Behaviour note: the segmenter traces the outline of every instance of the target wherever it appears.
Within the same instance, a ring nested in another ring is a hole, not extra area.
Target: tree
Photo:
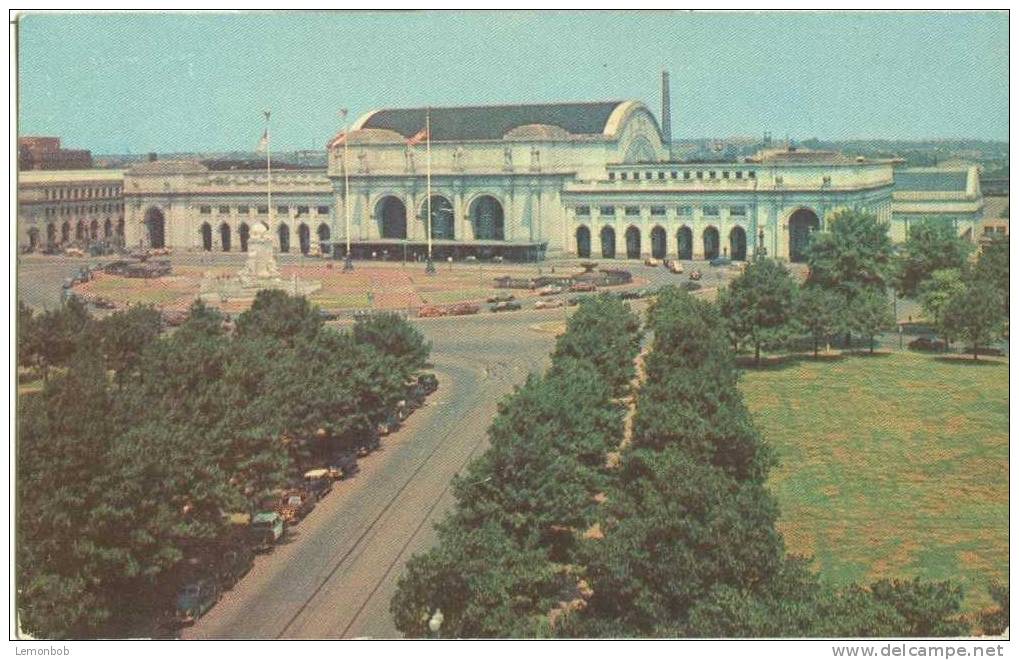
[[[899,295],[905,297],[914,297],[919,293],[921,286],[935,271],[949,269],[962,270],[966,265],[972,246],[970,242],[958,236],[953,226],[947,223],[930,219],[909,226],[909,234],[896,260],[895,287]]]
[[[552,357],[553,361],[561,358],[570,357],[593,364],[610,384],[617,395],[622,395],[628,390],[635,373],[634,358],[639,350],[641,336],[639,319],[632,313],[629,306],[613,296],[602,294],[583,300],[567,322],[567,329],[557,340]]]
[[[974,268],[974,278],[990,284],[998,291],[1002,302],[1003,318],[1007,321],[1009,314],[1009,245],[1007,236],[994,236],[990,242],[982,248]]]
[[[50,367],[66,366],[76,351],[83,335],[92,321],[87,309],[77,297],[70,297],[61,308],[47,311],[37,317],[34,327],[35,340],[32,345],[39,364],[42,368],[44,380],[48,380]]]
[[[995,580],[988,585],[988,590],[997,607],[985,613],[980,618],[981,627],[984,635],[1001,635],[1009,626],[1010,611],[1009,606],[1009,585]]]
[[[815,233],[807,249],[807,262],[809,267],[808,284],[817,285],[825,289],[841,291],[848,298],[853,298],[861,290],[871,288],[884,292],[892,260],[892,247],[888,232],[888,223],[879,221],[874,215],[853,210],[842,210],[835,213],[828,221],[828,230]]]
[[[39,332],[38,321],[33,309],[20,300],[17,307],[16,325],[17,364],[21,367],[34,367],[40,362],[40,348],[38,344]]]
[[[858,295],[849,302],[846,308],[846,313],[849,326],[853,332],[867,338],[869,342],[869,352],[874,353],[874,339],[876,335],[894,327],[895,321],[889,301],[885,295],[875,290],[866,290]]]
[[[162,322],[159,312],[150,306],[134,305],[123,311],[118,311],[97,322],[94,334],[97,338],[106,361],[107,368],[115,372],[118,385],[122,386],[128,377],[139,366],[142,351],[159,336]]]
[[[793,317],[796,283],[782,264],[773,259],[759,258],[750,262],[740,275],[730,282],[726,294],[720,298],[720,309],[734,337],[747,340],[754,346],[755,364],[760,365],[761,346],[777,346],[787,340],[790,333],[790,322]]]
[[[269,289],[258,292],[250,308],[238,316],[236,323],[237,336],[244,337],[259,335],[273,337],[291,345],[301,338],[316,334],[324,325],[324,321],[317,312],[303,296],[291,296],[282,290]]]
[[[804,286],[800,290],[796,303],[795,316],[800,326],[806,330],[813,342],[813,353],[817,358],[820,343],[828,340],[838,329],[838,316],[844,305],[839,299],[837,292],[829,291],[817,286]]]
[[[929,279],[922,283],[920,289],[920,297],[921,305],[933,327],[943,331],[947,329],[942,323],[943,312],[949,300],[958,292],[965,290],[966,287],[961,270],[953,269],[934,271]],[[951,343],[951,335],[942,334],[947,343]]]
[[[940,324],[945,336],[956,337],[966,342],[971,347],[974,361],[978,359],[978,348],[986,345],[999,336],[1003,325],[1000,294],[993,284],[971,278],[964,289],[955,291],[948,299],[943,307]]]
[[[431,345],[424,338],[421,332],[397,313],[378,313],[359,318],[355,323],[353,329],[353,336],[356,341],[370,345],[383,354],[393,357],[396,365],[407,377],[424,367],[430,353]]]

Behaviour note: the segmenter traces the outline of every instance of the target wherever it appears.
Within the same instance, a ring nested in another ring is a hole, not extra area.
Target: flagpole
[[[430,108],[426,108],[426,125],[425,129],[426,145],[426,197],[427,219],[427,254],[426,273],[431,274],[435,274],[435,268],[432,259],[432,208],[431,201],[432,197],[431,188],[431,161],[430,116]]]
[[[349,121],[347,121],[348,111],[343,108],[342,113],[344,121],[343,146],[344,197],[345,239],[345,249],[344,270],[349,271],[353,270],[353,266],[351,254],[351,240],[350,217],[349,192],[349,170],[348,153]]]
[[[267,183],[267,198],[269,227],[268,228],[271,232],[273,225],[273,212],[272,199],[271,176],[271,153],[269,127],[271,112],[270,110],[265,110],[264,113],[266,124],[265,134],[266,140]]]

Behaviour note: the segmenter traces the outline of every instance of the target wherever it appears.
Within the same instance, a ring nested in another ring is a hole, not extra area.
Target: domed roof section
[[[558,128],[568,135],[591,137],[606,135],[607,123],[619,107],[632,102],[614,101],[434,108],[388,109],[373,111],[361,117],[353,126],[354,130],[383,129],[395,132],[407,140],[425,128],[427,114],[430,119],[432,141],[466,141],[499,140],[515,129],[537,125]]]
[[[189,160],[167,160],[163,161],[158,160],[145,162],[130,168],[129,173],[133,175],[168,175],[195,174],[208,172],[209,168],[197,161]]]
[[[516,127],[507,132],[503,137],[507,140],[535,141],[542,140],[546,141],[553,140],[569,140],[572,135],[564,129],[558,126],[543,124],[530,124],[522,126]]]

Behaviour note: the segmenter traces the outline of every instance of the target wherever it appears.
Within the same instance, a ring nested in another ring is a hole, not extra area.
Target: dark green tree
[[[972,243],[958,236],[952,224],[930,219],[910,225],[907,239],[902,245],[899,253],[895,260],[894,286],[900,296],[913,298],[917,296],[924,281],[930,278],[935,271],[947,269],[963,270],[966,266],[968,258],[972,250]]]
[[[639,319],[634,315],[627,304],[608,294],[601,294],[583,300],[567,322],[567,330],[558,338],[553,354],[553,360],[568,357],[592,363],[610,384],[617,395],[622,395],[628,391],[635,372],[633,360],[639,350],[641,336]]]
[[[939,326],[944,336],[957,338],[964,341],[972,351],[974,361],[978,358],[979,348],[987,345],[1000,336],[1003,326],[1000,293],[991,283],[971,278],[964,289],[955,291],[948,299],[943,307]]]
[[[94,332],[105,359],[107,368],[114,371],[118,385],[122,386],[135,371],[140,363],[142,351],[159,336],[162,322],[159,312],[150,306],[134,305],[123,311],[118,311],[96,322]]]
[[[400,315],[395,313],[376,313],[358,319],[354,324],[353,335],[356,341],[371,345],[380,353],[392,357],[397,368],[407,377],[425,367],[430,351],[430,343],[426,341],[420,331]]]
[[[864,290],[848,302],[845,308],[845,313],[848,325],[852,332],[866,338],[869,344],[869,352],[873,354],[875,345],[875,337],[879,334],[894,328],[895,324],[891,305],[886,295],[876,290]]]
[[[239,315],[236,321],[236,333],[239,337],[268,336],[290,344],[314,335],[324,326],[324,321],[313,306],[302,296],[292,296],[281,290],[269,289],[259,291],[249,309]]]
[[[800,289],[796,302],[795,317],[800,327],[807,332],[813,342],[813,354],[818,357],[820,343],[829,341],[839,328],[838,320],[840,312],[845,307],[837,292],[829,291],[817,286],[805,286]]]
[[[984,635],[1001,635],[1009,626],[1010,613],[1009,608],[1009,585],[995,580],[988,585],[988,590],[996,607],[981,615],[980,623]]]
[[[759,365],[761,348],[780,346],[787,341],[791,333],[797,284],[782,264],[775,260],[766,258],[759,258],[750,262],[739,276],[730,282],[724,295],[720,297],[719,307],[733,337],[750,343],[754,348],[755,363]]]
[[[808,284],[819,286],[826,289],[840,291],[847,299],[851,299],[864,289],[885,290],[892,263],[892,247],[888,232],[888,223],[879,221],[874,215],[853,210],[842,210],[834,214],[828,221],[828,229],[814,235],[807,249],[807,262],[809,267]]]
[[[991,284],[999,293],[1001,301],[1004,320],[1008,321],[1009,311],[1009,247],[1008,237],[995,235],[988,244],[984,245],[978,257],[974,270],[975,279]]]

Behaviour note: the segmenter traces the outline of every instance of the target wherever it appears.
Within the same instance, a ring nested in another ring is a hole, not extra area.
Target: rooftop
[[[33,184],[39,183],[54,184],[66,182],[103,181],[118,181],[123,179],[125,169],[82,169],[80,170],[26,170],[18,173],[19,184],[24,184],[28,183]]]

